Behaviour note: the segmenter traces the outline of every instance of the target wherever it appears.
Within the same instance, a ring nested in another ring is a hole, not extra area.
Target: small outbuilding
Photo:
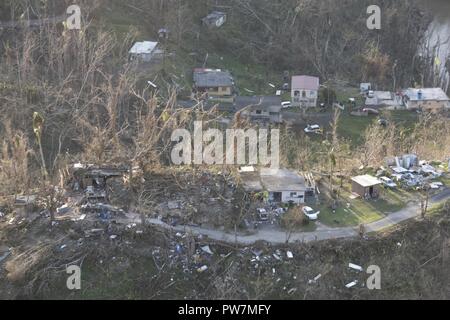
[[[365,199],[371,199],[378,198],[380,194],[380,188],[382,181],[377,178],[370,175],[363,175],[352,178],[352,192],[360,196]]]
[[[147,62],[151,61],[155,54],[157,50],[158,42],[148,41],[143,41],[141,42],[136,42],[130,50],[129,53],[130,60],[136,60],[140,61]]]
[[[213,11],[205,17],[202,20],[203,25],[208,26],[206,27],[213,28],[213,27],[217,28],[221,27],[226,21],[227,17],[226,13],[218,11]]]

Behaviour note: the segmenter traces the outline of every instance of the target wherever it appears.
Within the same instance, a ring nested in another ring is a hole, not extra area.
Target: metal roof
[[[302,191],[306,189],[305,179],[296,173],[296,172],[284,169],[271,169],[263,168],[260,173],[261,177],[261,181],[266,190],[270,192],[296,191]]]
[[[199,88],[222,87],[228,87],[233,85],[233,79],[231,75],[228,71],[217,70],[205,69],[195,69],[194,72],[194,82],[196,87]]]
[[[418,89],[412,88],[408,88],[405,94],[412,101],[450,101],[449,97],[446,94],[441,88],[422,88]],[[420,99],[419,96],[420,91],[422,93],[422,97]]]
[[[352,178],[352,181],[356,183],[365,188],[370,187],[376,186],[381,184],[382,182],[377,178],[370,175],[361,175],[363,176],[359,176]]]
[[[277,192],[300,191],[306,191],[306,187],[305,178],[293,171],[282,169],[276,169],[262,168],[259,172],[245,171],[241,171],[240,176],[244,189],[248,192],[259,192],[263,190],[270,192]]]
[[[136,42],[130,50],[129,53],[132,54],[149,54],[153,52],[158,44],[158,42],[146,41],[142,41],[144,42]]]
[[[303,75],[301,76],[293,76],[292,79],[292,84],[291,89],[295,89],[318,90],[320,86],[320,81],[318,77],[308,76]]]

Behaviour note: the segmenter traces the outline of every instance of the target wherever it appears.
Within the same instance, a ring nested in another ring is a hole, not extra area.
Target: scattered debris
[[[202,273],[206,271],[207,269],[208,271],[208,266],[204,265],[196,270],[198,271],[196,272]]]
[[[297,288],[293,288],[289,290],[288,293],[290,295],[294,294],[297,290]]]
[[[294,257],[293,253],[291,251],[287,251],[287,255],[288,259],[293,259]]]
[[[11,253],[11,249],[9,248],[0,248],[0,263],[1,263],[8,258]]]
[[[58,208],[57,209],[57,213],[61,215],[64,214],[66,214],[72,211],[72,209],[68,204],[64,204],[64,205]]]
[[[170,210],[181,209],[181,205],[180,201],[169,201],[167,204],[167,205],[169,209]]]
[[[209,246],[205,246],[201,248],[203,252],[205,252],[211,255],[215,254],[211,251],[211,250]]]
[[[310,279],[308,283],[310,284],[317,283],[317,282],[322,276],[322,274],[317,275],[314,279],[311,280]]]
[[[280,256],[276,254],[273,254],[273,256],[276,260],[281,261],[282,260]]]
[[[363,270],[364,269],[360,266],[355,264],[349,263],[349,268],[362,272]]]
[[[352,282],[347,284],[346,287],[347,288],[351,288],[357,285],[358,283],[358,281],[356,280]]]
[[[36,195],[26,195],[22,196],[16,196],[15,199],[15,206],[25,206],[34,204],[37,198]]]

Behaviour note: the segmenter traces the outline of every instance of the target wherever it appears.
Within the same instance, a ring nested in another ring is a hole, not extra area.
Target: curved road
[[[213,240],[236,244],[251,245],[258,241],[265,241],[276,244],[282,244],[286,243],[286,232],[275,230],[260,230],[256,233],[251,235],[247,235],[228,233],[224,231],[194,226],[177,226],[173,227],[157,219],[148,219],[147,222],[160,227],[177,232],[188,232],[193,234],[206,236]],[[288,242],[307,242],[355,237],[359,235],[359,227],[343,227],[341,228],[326,228],[312,232],[304,232],[292,233]],[[420,205],[416,203],[409,205],[403,209],[392,214],[380,220],[365,225],[366,232],[377,232],[403,222],[420,216]],[[430,198],[430,205],[442,203],[450,198],[450,189],[445,189],[444,191]],[[130,216],[136,223],[140,223],[140,217],[137,215]]]

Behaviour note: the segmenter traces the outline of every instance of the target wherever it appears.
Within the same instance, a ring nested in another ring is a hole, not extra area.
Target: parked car
[[[258,208],[257,211],[257,215],[259,220],[264,222],[269,221],[269,215],[266,210],[267,209],[262,208]]]
[[[292,105],[290,101],[284,101],[286,102],[282,102],[281,105],[283,109],[290,108]]]
[[[384,186],[384,187],[388,188],[392,188],[393,189],[397,187],[397,184],[391,179],[387,177],[381,177],[380,179],[382,182]]]
[[[319,125],[309,125],[304,129],[305,133],[320,133],[321,131],[321,130]]]
[[[311,207],[305,206],[302,210],[306,217],[308,217],[309,220],[314,221],[318,220],[318,217],[320,213],[320,211],[314,211]]]

